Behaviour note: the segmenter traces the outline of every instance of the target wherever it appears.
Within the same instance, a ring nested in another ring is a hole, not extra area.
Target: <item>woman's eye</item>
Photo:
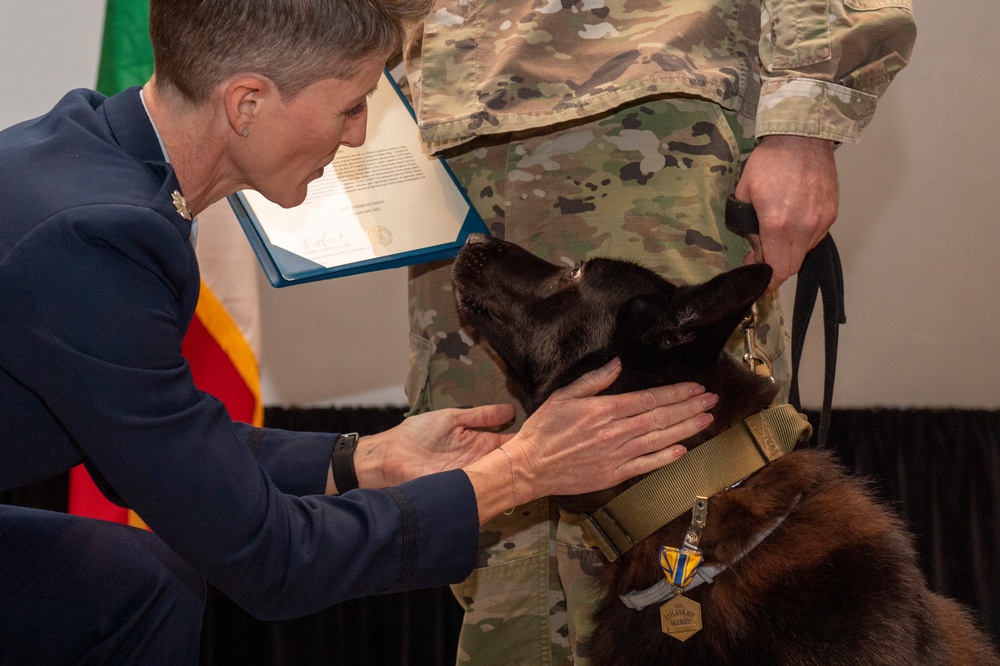
[[[576,264],[571,270],[570,275],[571,279],[575,279],[579,278],[582,272],[582,264]]]
[[[374,95],[375,91],[374,89],[368,93],[365,99],[360,102],[354,107],[345,112],[345,115],[350,116],[356,116],[361,114],[365,112],[367,108],[368,100]]]
[[[359,115],[365,111],[367,107],[367,99],[354,107],[346,111],[346,115],[350,116],[354,116]]]

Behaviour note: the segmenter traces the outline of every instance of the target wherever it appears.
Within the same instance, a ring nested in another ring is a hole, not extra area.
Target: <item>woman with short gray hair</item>
[[[312,613],[347,598],[461,581],[473,568],[481,523],[542,495],[596,491],[671,462],[684,452],[674,444],[706,426],[715,397],[692,384],[630,394],[598,396],[618,375],[616,360],[555,394],[516,434],[496,434],[515,414],[511,405],[445,410],[410,418],[393,430],[370,436],[279,431],[233,422],[219,401],[196,390],[180,347],[199,296],[199,272],[191,240],[193,218],[211,204],[240,189],[254,189],[283,206],[297,206],[341,145],[358,146],[365,140],[366,101],[410,22],[428,10],[426,0],[151,0],[151,33],[156,63],[151,81],[108,99],[92,90],[72,90],[48,113],[0,133],[0,492],[53,476],[83,462],[107,496],[134,509],[152,531],[32,509],[0,505],[0,661],[7,663],[111,663],[180,664],[197,662],[207,580],[258,618],[277,619]]]

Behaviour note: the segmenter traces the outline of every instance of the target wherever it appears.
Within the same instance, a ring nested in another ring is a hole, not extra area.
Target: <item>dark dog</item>
[[[659,563],[660,546],[681,547],[691,529],[693,497],[681,498],[689,509],[634,545],[600,572],[602,600],[594,617],[595,629],[584,647],[594,664],[817,665],[976,665],[1000,663],[997,652],[963,607],[928,590],[909,536],[896,516],[879,504],[861,481],[847,474],[826,451],[806,448],[780,456],[738,484],[711,495],[703,531],[694,538],[715,581],[680,591],[683,598],[700,604],[703,628],[689,636],[665,635],[666,625],[683,612],[658,601],[638,611],[625,605],[619,595],[646,590],[666,579]],[[693,457],[696,447],[767,408],[776,393],[771,382],[738,364],[724,349],[727,341],[765,290],[772,271],[765,265],[741,267],[699,286],[675,286],[641,266],[621,260],[593,259],[575,268],[551,264],[510,243],[476,235],[461,250],[454,267],[456,295],[463,317],[487,339],[504,363],[512,386],[521,394],[529,414],[555,390],[618,355],[622,362],[621,376],[606,392],[617,393],[683,381],[696,381],[721,397],[708,430],[684,443]],[[560,499],[569,509],[591,514],[631,483],[605,493]]]

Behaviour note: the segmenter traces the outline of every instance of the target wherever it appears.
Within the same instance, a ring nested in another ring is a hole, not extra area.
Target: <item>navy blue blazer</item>
[[[289,617],[314,612],[346,598],[460,581],[472,570],[478,539],[477,507],[471,484],[462,471],[431,475],[389,490],[351,492],[342,497],[322,497],[334,436],[256,428],[232,421],[219,401],[195,389],[180,343],[194,313],[199,291],[199,270],[189,238],[192,224],[180,216],[170,198],[180,185],[162,153],[136,87],[109,99],[88,89],[69,92],[50,113],[0,132],[0,491],[48,478],[84,461],[103,485],[136,511],[169,546],[233,600],[261,618]]]

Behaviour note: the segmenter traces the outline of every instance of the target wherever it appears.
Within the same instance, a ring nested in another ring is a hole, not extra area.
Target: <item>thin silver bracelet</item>
[[[502,446],[498,447],[508,456],[509,463],[512,481],[512,492],[513,504],[511,508],[502,515],[508,516],[512,515],[517,504],[516,483],[516,479],[513,461],[510,453]]]

